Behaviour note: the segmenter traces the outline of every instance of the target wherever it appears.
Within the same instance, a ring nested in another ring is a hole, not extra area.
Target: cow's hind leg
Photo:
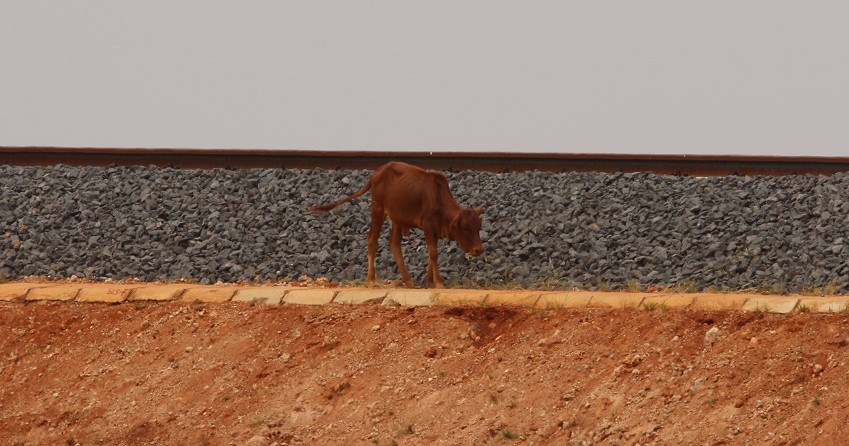
[[[413,283],[410,277],[403,258],[402,246],[401,241],[402,243],[403,228],[393,222],[392,224],[390,240],[390,249],[395,259],[404,285],[410,288],[413,288]]]
[[[367,241],[368,259],[368,263],[367,282],[369,287],[374,287],[376,281],[375,266],[375,259],[378,243],[379,236],[386,217],[383,209],[373,208],[371,216],[371,226],[369,232]]]

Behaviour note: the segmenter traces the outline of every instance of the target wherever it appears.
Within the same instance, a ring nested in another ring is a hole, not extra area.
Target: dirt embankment
[[[849,391],[847,367],[849,314],[771,314],[738,312],[540,310],[476,307],[291,306],[272,307],[243,304],[131,303],[116,305],[41,302],[0,302],[0,431],[5,445],[362,445],[582,444],[767,444],[784,445],[839,444],[849,437]]]

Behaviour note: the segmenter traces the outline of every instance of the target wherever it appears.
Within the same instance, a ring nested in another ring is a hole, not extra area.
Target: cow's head
[[[482,224],[480,216],[483,211],[483,206],[472,209],[462,209],[452,221],[449,230],[449,238],[455,241],[463,251],[473,256],[477,256],[483,253],[484,249],[480,237],[480,232]]]

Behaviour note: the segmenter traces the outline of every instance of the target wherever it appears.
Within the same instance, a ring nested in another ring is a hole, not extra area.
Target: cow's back
[[[406,228],[422,228],[427,221],[447,208],[455,209],[458,205],[449,192],[447,179],[442,173],[426,171],[415,166],[400,162],[392,162],[383,166],[375,172],[371,180],[373,207],[380,209],[394,222]]]

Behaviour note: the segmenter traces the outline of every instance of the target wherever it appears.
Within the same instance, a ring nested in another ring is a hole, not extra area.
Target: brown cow
[[[368,271],[367,280],[370,287],[375,285],[374,261],[380,232],[387,216],[391,222],[390,249],[395,259],[404,283],[408,288],[413,286],[403,259],[401,241],[402,235],[408,235],[411,228],[420,228],[424,233],[429,256],[426,277],[427,286],[440,288],[444,286],[438,270],[438,239],[443,238],[455,241],[463,251],[474,256],[480,255],[484,250],[480,238],[482,206],[473,209],[463,208],[458,204],[450,192],[446,176],[438,172],[432,172],[401,162],[390,162],[377,169],[367,184],[358,192],[332,204],[311,207],[307,210],[314,215],[321,215],[342,204],[361,196],[372,190],[371,225],[368,237]]]

